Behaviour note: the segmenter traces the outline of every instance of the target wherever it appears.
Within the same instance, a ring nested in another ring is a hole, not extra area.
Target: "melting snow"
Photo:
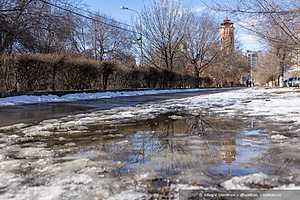
[[[278,134],[276,135],[272,135],[271,138],[273,140],[284,140],[288,139],[288,137]]]
[[[280,186],[278,177],[274,176],[269,176],[263,173],[255,173],[257,174],[252,174],[245,176],[238,177],[234,177],[222,183],[221,186],[228,190],[238,190],[259,189],[268,189],[272,188],[274,190],[299,190],[300,186],[294,185],[296,184],[281,185]]]
[[[245,190],[253,188],[268,188],[277,186],[278,182],[277,178],[273,178],[263,173],[255,173],[257,174],[246,175],[248,176],[236,177],[231,178],[233,179],[228,180],[221,184],[221,186],[228,190]]]
[[[20,124],[8,127],[1,128],[0,131],[4,131],[18,130],[26,136],[45,135],[53,134],[57,130],[64,131],[70,134],[79,132],[84,134],[88,126],[92,124],[105,123],[109,124],[153,118],[161,114],[179,111],[190,114],[194,114],[205,108],[227,115],[231,115],[238,114],[242,112],[251,116],[262,116],[283,121],[295,121],[300,122],[300,94],[298,94],[286,89],[274,89],[270,90],[260,89],[246,89],[174,100],[168,100],[157,103],[145,104],[134,107],[118,108],[90,113],[70,116],[54,120],[46,120],[36,125],[31,126],[24,124]],[[0,180],[4,180],[0,185],[0,187],[15,188],[10,192],[3,195],[4,199],[24,199],[33,197],[37,199],[59,199],[68,194],[73,195],[80,194],[84,195],[84,190],[98,191],[103,197],[103,199],[138,199],[143,198],[145,194],[127,187],[132,180],[128,180],[121,182],[119,178],[114,179],[103,177],[102,172],[97,172],[98,161],[80,159],[74,157],[75,161],[48,163],[48,158],[55,157],[54,152],[38,147],[33,147],[17,148],[17,146],[8,145],[5,148],[7,152],[15,151],[18,157],[28,157],[31,159],[41,158],[41,161],[31,162],[32,168],[39,172],[35,176],[41,178],[51,178],[43,185],[35,187],[21,188],[20,185],[10,186],[9,185],[24,182],[23,178],[17,177],[12,173],[24,167],[24,162],[22,159],[9,161],[1,161],[0,166]],[[295,185],[288,185],[280,186],[278,179],[279,178],[260,173],[245,176],[235,177],[222,183],[222,186],[226,189],[241,189],[262,188],[289,189],[300,188]],[[284,140],[289,138],[280,134],[271,136],[271,140]],[[152,174],[142,173],[139,179],[147,179]],[[247,136],[256,136],[257,132],[254,131],[250,133],[241,133]],[[97,158],[99,154],[92,152],[88,157]],[[101,165],[101,169],[109,169],[111,164]],[[196,189],[184,185],[177,185],[177,188],[183,188]],[[128,140],[123,140],[118,145],[128,145]],[[5,104],[5,99],[0,99],[0,106]],[[287,92],[283,94],[274,94],[278,91]],[[74,142],[66,145],[77,146]],[[181,116],[174,115],[172,118],[176,119]],[[182,157],[179,156],[174,159],[182,160]],[[10,140],[19,140],[13,136]],[[109,98],[103,94],[101,98]],[[65,199],[72,199],[67,195]],[[81,99],[85,95],[79,95]],[[3,155],[0,159],[6,159]],[[12,103],[22,103],[17,101]],[[195,156],[199,157],[195,152]],[[191,175],[195,175],[194,171]]]
[[[142,193],[130,190],[128,191],[124,191],[119,194],[109,197],[108,200],[136,200],[145,199],[146,195]]]
[[[204,109],[209,109],[224,115],[237,115],[241,114],[255,117],[256,116],[261,116],[272,119],[283,121],[289,121],[293,120],[300,123],[300,95],[292,91],[294,90],[280,89],[272,89],[268,90],[264,89],[243,89],[219,93],[192,97],[181,99],[175,99],[162,101],[155,103],[144,104],[132,107],[123,107],[89,113],[70,116],[55,120],[50,120],[44,121],[37,125],[26,127],[20,130],[27,136],[44,135],[53,134],[49,131],[55,132],[56,129],[70,131],[70,135],[74,131],[79,131],[84,132],[83,129],[87,129],[86,126],[97,124],[104,124],[123,123],[144,120],[154,118],[162,114],[173,112],[183,112],[189,114],[193,114],[201,111]],[[18,127],[5,127],[1,129],[9,129],[16,128]],[[274,92],[279,92],[286,92],[279,95]],[[273,136],[273,139],[278,139],[277,136]],[[177,118],[177,116],[171,116],[171,118]],[[271,99],[271,101],[267,101],[264,99]],[[285,100],[285,104],[281,102]],[[19,127],[23,127],[22,123]]]
[[[196,92],[206,90],[215,90],[213,89],[173,89],[169,90],[142,90],[138,91],[118,92],[109,92],[87,93],[70,94],[59,97],[55,95],[46,95],[38,96],[28,95],[9,97],[4,98],[0,98],[0,106],[22,105],[25,104],[47,103],[54,102],[69,102],[81,100],[86,100],[105,99],[119,97],[141,96],[145,95],[164,94],[174,93],[191,92]]]

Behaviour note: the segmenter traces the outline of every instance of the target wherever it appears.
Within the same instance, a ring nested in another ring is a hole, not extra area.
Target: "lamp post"
[[[140,62],[140,66],[144,65],[143,64],[143,55],[144,57],[143,52],[143,36],[142,31],[143,33],[142,21],[142,17],[139,11],[138,11],[134,9],[129,8],[125,6],[121,6],[120,9],[125,10],[127,10],[133,12],[138,15],[139,19],[139,24],[141,31],[140,29],[139,35],[140,33],[140,38],[137,39],[137,41],[140,41],[140,51],[141,55]]]

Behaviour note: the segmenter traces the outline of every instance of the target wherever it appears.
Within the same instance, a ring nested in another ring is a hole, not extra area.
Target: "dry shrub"
[[[11,55],[3,54],[1,55],[0,56],[0,92],[8,92],[15,91],[17,86],[16,83],[16,74],[14,70],[15,62],[15,60],[13,56]]]
[[[135,66],[117,64],[115,63],[106,61],[102,62],[94,60],[75,54],[25,54],[21,55],[0,55],[0,92],[19,91],[39,91],[62,90],[76,90],[99,89],[146,88],[186,87],[192,86],[193,82],[193,77],[187,74],[181,74],[166,70],[148,67],[139,68]]]

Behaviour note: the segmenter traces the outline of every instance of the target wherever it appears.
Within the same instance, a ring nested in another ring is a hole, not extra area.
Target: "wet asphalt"
[[[142,96],[124,97],[120,97],[108,99],[103,99],[83,101],[69,102],[61,103],[46,103],[27,105],[10,106],[4,107],[0,107],[0,127],[7,126],[20,123],[37,123],[44,120],[58,118],[76,114],[91,112],[99,110],[108,110],[113,108],[130,106],[134,106],[145,103],[161,101],[171,99],[178,99],[196,96],[223,92],[231,90],[236,90],[242,88],[217,88],[219,89],[212,90],[210,89],[197,92],[189,92],[169,94],[147,95]]]

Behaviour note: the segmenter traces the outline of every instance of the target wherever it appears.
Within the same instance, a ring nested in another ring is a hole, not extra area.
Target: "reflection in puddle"
[[[111,155],[113,160],[123,164],[114,172],[118,174],[153,173],[158,177],[169,178],[176,178],[184,176],[185,172],[194,172],[212,177],[216,176],[226,178],[233,176],[237,176],[251,174],[256,172],[263,171],[255,161],[261,157],[263,153],[267,150],[265,146],[268,142],[268,138],[263,129],[256,129],[251,122],[248,124],[239,120],[217,118],[216,116],[202,115],[197,116],[188,116],[183,119],[179,118],[174,120],[168,118],[168,116],[163,116],[158,119],[137,124],[134,126],[122,127],[120,131],[128,136],[120,141],[107,144],[105,144],[105,151]]]
[[[99,125],[92,125],[83,129],[73,130],[60,129],[54,130],[49,135],[33,137],[20,137],[16,134],[17,142],[4,144],[8,147],[0,149],[3,153],[3,160],[0,176],[6,178],[10,173],[16,177],[22,177],[17,180],[18,185],[5,186],[2,192],[13,194],[24,186],[29,187],[39,185],[48,187],[49,183],[53,186],[58,186],[65,188],[66,183],[69,188],[77,188],[78,194],[82,194],[83,190],[98,189],[105,185],[104,191],[111,191],[106,195],[118,193],[122,190],[144,192],[151,195],[157,194],[165,196],[173,196],[171,187],[184,185],[209,188],[214,187],[223,189],[222,183],[236,177],[264,173],[262,177],[263,188],[272,187],[282,184],[278,182],[270,185],[265,184],[265,175],[280,175],[284,184],[291,182],[289,171],[285,169],[298,169],[297,160],[285,162],[278,154],[283,153],[290,154],[290,152],[280,148],[274,150],[274,145],[280,147],[280,143],[274,143],[269,140],[271,130],[282,131],[288,128],[290,124],[284,125],[279,123],[275,126],[271,121],[271,126],[264,121],[254,121],[245,117],[241,119],[226,117],[222,117],[204,111],[196,114],[168,113],[155,119],[137,122],[132,121],[125,124]],[[18,164],[13,166],[13,171],[6,167],[6,161]],[[247,177],[246,183],[253,184]],[[294,151],[293,157],[298,152]],[[3,138],[9,138],[9,132],[7,136]]]
[[[256,159],[260,158],[267,150],[265,146],[268,142],[267,135],[263,134],[263,130],[250,130],[248,131],[244,131],[240,133],[236,134],[234,138],[221,142],[221,146],[220,150],[222,157],[223,162],[219,162],[217,166],[213,166],[211,170],[215,173],[219,173],[223,175],[236,176],[242,176],[259,172],[261,172],[263,169],[258,168]]]

